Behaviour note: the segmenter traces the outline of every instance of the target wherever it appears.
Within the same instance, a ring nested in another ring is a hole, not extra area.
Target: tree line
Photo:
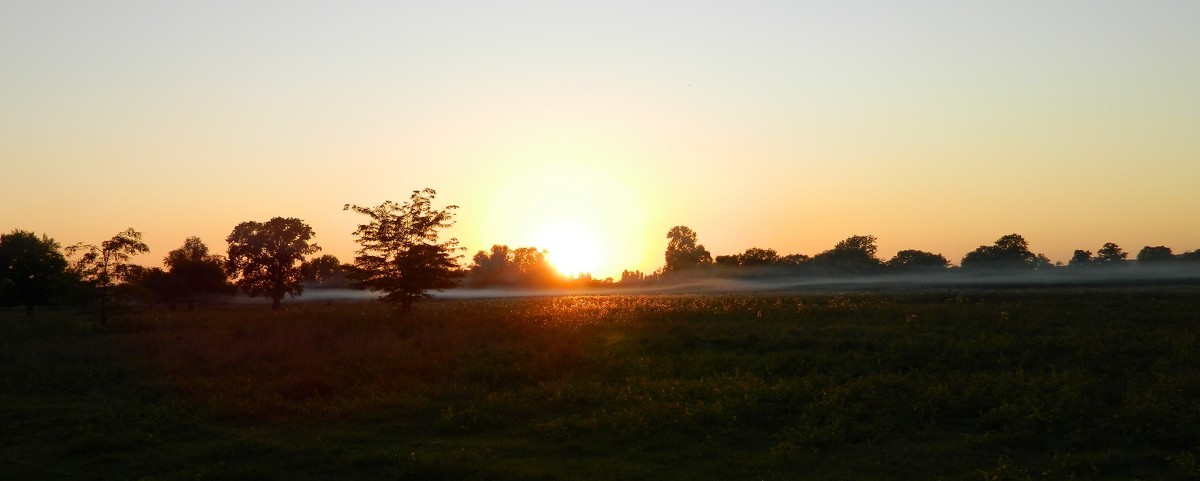
[[[1136,266],[1146,273],[1169,267],[1200,267],[1200,249],[1179,254],[1164,246],[1144,246],[1133,259],[1116,243],[1107,242],[1094,253],[1088,250],[1077,250],[1068,264],[1055,263],[1043,254],[1031,252],[1027,239],[1018,234],[1003,235],[991,245],[983,245],[965,254],[957,267],[941,254],[912,249],[899,250],[890,260],[877,256],[877,237],[870,235],[854,235],[815,255],[793,254],[781,255],[773,249],[753,247],[737,254],[713,256],[698,240],[698,233],[685,226],[675,226],[667,232],[667,245],[662,268],[650,274],[644,274],[638,271],[624,271],[621,282],[652,282],[684,277],[707,276],[720,277],[823,276],[844,276],[934,274],[990,275],[1040,272],[1113,273]]]
[[[18,229],[0,236],[0,306],[21,305],[30,316],[38,305],[97,306],[101,323],[105,323],[113,307],[136,301],[192,309],[196,303],[220,300],[237,292],[270,300],[272,309],[279,309],[283,297],[301,295],[306,285],[340,285],[379,292],[382,298],[409,310],[415,300],[428,296],[428,290],[454,287],[462,273],[457,239],[439,240],[439,232],[453,225],[454,205],[436,210],[432,204],[437,191],[426,189],[412,193],[407,203],[386,202],[377,206],[344,205],[344,210],[368,216],[353,234],[360,245],[353,263],[344,264],[332,255],[314,256],[322,249],[313,241],[315,231],[299,218],[275,217],[264,222],[248,221],[237,224],[226,238],[226,255],[214,254],[199,237],[191,237],[163,258],[163,267],[145,267],[131,263],[134,256],[150,251],[139,232],[131,227],[98,244],[76,244],[65,248],[53,239]]]
[[[145,267],[130,263],[134,256],[150,251],[139,232],[131,227],[98,244],[75,244],[64,248],[48,236],[17,229],[0,236],[0,306],[23,306],[30,315],[38,305],[97,306],[102,324],[113,306],[134,302],[192,308],[198,303],[223,299],[237,292],[270,300],[272,309],[279,309],[284,297],[301,295],[306,286],[368,289],[408,311],[416,301],[430,296],[429,291],[458,287],[490,287],[555,288],[643,285],[701,276],[744,278],[782,276],[865,276],[887,274],[974,274],[1060,271],[1097,272],[1130,266],[1129,254],[1113,242],[1104,244],[1095,252],[1077,249],[1067,265],[1053,264],[1045,255],[1032,252],[1024,236],[1011,233],[967,253],[957,267],[941,254],[912,249],[900,250],[889,260],[878,257],[876,236],[854,235],[815,255],[781,254],[772,249],[753,247],[737,254],[713,256],[698,240],[697,232],[683,225],[668,230],[663,267],[649,274],[627,269],[618,281],[593,279],[588,273],[571,278],[560,273],[547,261],[547,250],[494,244],[489,251],[478,251],[464,268],[457,239],[441,240],[440,233],[454,224],[455,205],[434,209],[435,190],[413,191],[407,203],[388,201],[376,206],[345,205],[343,209],[368,218],[352,232],[359,247],[352,263],[343,263],[333,255],[319,255],[314,230],[299,218],[283,217],[238,223],[226,238],[226,255],[213,253],[199,237],[190,237],[163,258],[163,267]],[[1144,246],[1132,263],[1140,267],[1200,266],[1200,249],[1176,255],[1168,246]]]

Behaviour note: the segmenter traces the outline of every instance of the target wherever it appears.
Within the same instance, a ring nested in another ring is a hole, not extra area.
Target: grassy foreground
[[[61,313],[0,313],[0,464],[10,479],[1014,479],[1200,479],[1200,290],[1030,290],[867,293],[570,297],[429,302],[405,316],[380,303],[301,304],[274,313],[258,306],[189,312],[144,311],[128,313],[101,332],[83,318]]]

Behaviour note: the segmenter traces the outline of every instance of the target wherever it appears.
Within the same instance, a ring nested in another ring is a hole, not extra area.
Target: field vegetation
[[[13,479],[68,477],[115,479],[1200,479],[1200,290],[1183,288],[962,290],[714,295],[590,296],[434,301],[403,315],[395,306],[374,302],[293,304],[279,311],[234,307],[189,311],[144,310],[122,314],[101,328],[73,313],[54,312],[28,319],[20,311],[0,313],[0,419],[4,437],[2,465]]]

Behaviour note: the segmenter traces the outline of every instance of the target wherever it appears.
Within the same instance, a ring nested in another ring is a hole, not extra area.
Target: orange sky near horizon
[[[668,229],[687,224],[715,256],[756,247],[813,255],[854,234],[876,235],[881,257],[909,248],[941,253],[955,263],[968,251],[1010,233],[1023,234],[1035,251],[1065,263],[1073,251],[1115,242],[1134,255],[1144,245],[1165,245],[1179,252],[1200,249],[1200,196],[1195,187],[1200,167],[1200,2],[1012,2],[988,6],[931,0],[901,4],[861,1],[821,3],[617,2],[576,6],[567,2],[287,3],[36,2],[4,7],[0,29],[0,227],[46,233],[63,244],[97,243],[130,226],[144,233],[152,252],[138,260],[153,264],[194,234],[219,253],[236,223],[282,216],[307,220],[325,252],[349,261],[355,247],[351,233],[362,217],[342,210],[343,204],[376,205],[426,187],[438,190],[436,205],[460,205],[453,230],[470,256],[495,244],[548,248],[560,238],[598,245],[590,270],[596,277],[619,277],[623,268],[651,272],[662,265]]]

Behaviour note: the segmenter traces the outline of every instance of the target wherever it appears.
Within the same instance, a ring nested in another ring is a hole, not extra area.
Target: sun
[[[513,247],[533,247],[547,252],[547,259],[560,273],[570,276],[586,273],[598,279],[619,276],[623,269],[640,264],[645,253],[646,224],[643,205],[632,186],[614,173],[579,162],[558,162],[509,168],[491,181],[492,190],[486,194],[487,213],[481,225],[480,245],[504,244]]]
[[[562,222],[546,227],[539,236],[538,246],[544,248],[547,252],[547,259],[561,274],[569,276],[594,272],[603,264],[603,255],[602,248],[592,233],[587,232],[585,228],[577,224],[569,222]]]

